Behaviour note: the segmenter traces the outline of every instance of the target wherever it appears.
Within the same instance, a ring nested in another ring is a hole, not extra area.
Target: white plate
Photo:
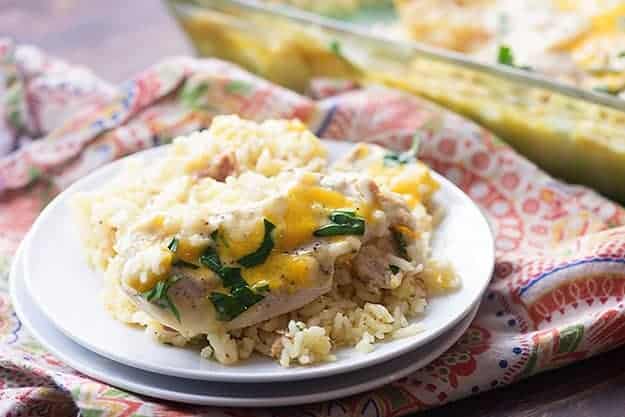
[[[24,327],[49,351],[69,365],[86,375],[119,388],[159,399],[205,405],[246,407],[283,406],[325,401],[357,394],[391,383],[425,366],[450,348],[465,332],[477,312],[478,306],[474,307],[465,318],[431,343],[382,364],[343,374],[340,378],[331,377],[291,382],[259,383],[233,383],[192,380],[156,374],[123,365],[94,353],[75,343],[55,328],[36,305],[28,293],[23,278],[23,257],[16,256],[10,276],[10,289],[13,306]]]
[[[462,288],[454,293],[432,299],[425,316],[421,321],[425,330],[414,337],[395,340],[377,345],[375,351],[369,354],[362,354],[351,348],[338,350],[336,361],[309,367],[282,368],[272,360],[258,356],[235,366],[226,366],[201,358],[196,350],[175,347],[159,344],[141,330],[117,322],[108,315],[101,302],[101,276],[89,268],[84,260],[83,251],[68,202],[78,192],[96,189],[110,180],[123,166],[124,161],[117,161],[100,169],[71,186],[46,207],[34,224],[24,250],[26,284],[30,293],[44,313],[61,331],[76,342],[101,355],[127,365],[154,372],[180,377],[216,381],[237,382],[282,381],[324,377],[373,365],[408,352],[431,341],[459,322],[480,298],[490,279],[494,262],[494,244],[488,224],[478,209],[465,194],[442,176],[434,174],[441,187],[434,199],[445,208],[446,214],[435,235],[433,246],[434,255],[452,262],[462,281]],[[349,144],[327,141],[331,156],[336,157],[349,149]],[[165,147],[142,152],[139,157],[153,158],[163,154]]]

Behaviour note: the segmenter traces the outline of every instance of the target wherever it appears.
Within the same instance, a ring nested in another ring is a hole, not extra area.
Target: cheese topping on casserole
[[[569,83],[588,88],[595,88],[605,92],[617,93],[625,88],[625,30],[625,3],[621,0],[467,0],[394,0],[407,33],[416,40],[470,54],[486,61],[497,61],[500,47],[510,48],[512,62],[505,60],[501,62],[532,69]]]

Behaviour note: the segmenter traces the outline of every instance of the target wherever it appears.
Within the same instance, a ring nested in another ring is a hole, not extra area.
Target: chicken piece
[[[229,151],[222,153],[216,157],[214,163],[212,163],[206,168],[200,171],[195,175],[199,178],[210,177],[218,181],[223,182],[228,177],[232,175],[236,175],[240,173],[240,168],[237,160],[236,155],[233,151]]]
[[[388,256],[390,254],[372,243],[363,247],[353,261],[353,268],[358,278],[366,285],[368,289],[375,293],[379,292],[380,289],[391,289],[397,287],[401,282],[401,276],[397,273],[393,273],[390,267],[391,263]]]
[[[401,257],[396,244],[391,238],[387,236],[373,241],[362,247],[352,262],[352,270],[355,277],[362,282],[371,293],[375,294],[379,294],[381,289],[394,289],[400,286],[405,277],[419,273],[423,269],[423,265],[419,264],[414,260],[408,260]]]
[[[119,247],[119,256],[126,259],[121,287],[140,308],[162,324],[177,330],[185,337],[244,328],[303,307],[331,290],[337,260],[355,256],[362,246],[372,241],[386,242],[386,250],[392,250],[388,218],[414,223],[403,217],[411,214],[404,201],[383,191],[369,178],[351,172],[326,176],[303,172],[295,175],[282,175],[271,179],[250,174],[230,178],[224,183],[210,183],[211,189],[204,194],[209,200],[200,204],[207,216],[194,223],[199,227],[192,236],[203,244],[199,247],[193,245],[190,237],[177,239],[174,249],[165,246],[154,236],[162,230],[162,220],[158,217],[138,224]],[[332,223],[333,213],[339,213],[340,222],[350,218],[363,224],[359,233],[317,235],[316,231],[328,225],[332,228],[348,226]],[[260,249],[268,237],[272,247],[262,260],[248,266],[240,259]],[[249,204],[249,188],[261,182],[266,186],[259,189],[267,196]],[[239,284],[228,283],[220,268],[237,269]],[[234,290],[241,287],[241,278],[249,298],[258,298],[252,302],[236,299]],[[220,267],[209,267],[200,257],[209,248]],[[395,285],[392,278],[388,277],[382,288]],[[259,293],[253,286],[262,282],[264,289]]]
[[[171,271],[176,280],[168,289],[165,295],[175,307],[179,317],[165,304],[148,301],[144,295],[127,286],[123,286],[124,291],[139,308],[161,323],[176,330],[184,336],[190,338],[198,334],[218,331],[223,327],[217,320],[215,311],[207,295],[221,286],[221,282],[215,274],[206,269],[194,269],[174,266]]]
[[[378,200],[382,209],[386,214],[388,220],[391,225],[401,225],[410,229],[410,230],[414,230],[416,225],[416,220],[412,212],[403,199],[399,194],[378,192]]]
[[[210,293],[221,289],[221,280],[211,271],[207,269],[193,269],[186,267],[172,267],[172,273],[177,279],[169,288],[167,295],[179,314],[179,320],[171,310],[165,306],[147,301],[143,295],[126,287],[127,293],[140,308],[161,323],[176,330],[188,338],[201,334],[216,332],[222,330],[234,330],[247,327],[297,309],[328,292],[332,286],[332,274],[317,273],[310,286],[291,291],[286,289],[281,291],[273,291],[269,293],[259,302],[231,321],[223,322],[218,320],[213,306],[209,298]]]
[[[331,275],[324,274],[320,276],[320,282],[309,288],[301,288],[292,293],[286,291],[278,292],[272,292],[266,295],[264,299],[250,308],[245,312],[231,321],[226,323],[226,329],[231,330],[247,327],[277,316],[296,310],[308,304],[331,290],[333,281]]]

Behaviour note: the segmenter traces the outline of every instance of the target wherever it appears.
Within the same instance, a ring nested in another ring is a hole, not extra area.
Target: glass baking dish
[[[232,61],[268,79],[297,91],[305,91],[310,80],[317,77],[332,77],[353,79],[364,84],[375,83],[402,89],[427,98],[469,117],[488,128],[547,171],[570,182],[586,184],[615,199],[625,203],[625,100],[557,83],[534,73],[503,66],[480,63],[463,55],[385,36],[364,27],[366,19],[349,22],[324,17],[287,7],[242,0],[167,0],[171,10],[189,36],[200,55],[218,57]]]

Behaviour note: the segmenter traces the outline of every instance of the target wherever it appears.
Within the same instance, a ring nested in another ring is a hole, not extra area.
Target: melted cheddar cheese
[[[262,280],[268,280],[271,289],[281,288],[285,285],[291,289],[298,286],[305,286],[311,272],[317,272],[317,263],[313,257],[306,255],[302,256],[287,253],[311,242],[315,231],[328,222],[328,215],[335,209],[351,209],[368,221],[372,220],[372,213],[376,206],[375,202],[367,203],[350,198],[339,192],[319,185],[319,175],[304,173],[299,182],[289,190],[283,200],[284,204],[278,204],[267,207],[255,223],[244,230],[238,232],[236,239],[226,230],[222,231],[227,246],[219,245],[218,251],[221,259],[227,262],[233,262],[257,249],[261,245],[264,235],[263,218],[267,218],[276,228],[272,235],[274,249],[266,261],[261,265],[243,270],[243,276],[250,285]],[[335,242],[345,238],[338,236],[329,240]]]
[[[175,260],[181,260],[194,265],[199,265],[199,258],[206,247],[206,245],[192,245],[189,241],[185,239],[179,240],[177,249],[175,255]]]
[[[311,274],[318,273],[319,264],[314,257],[296,252],[319,239],[314,237],[314,232],[329,221],[329,214],[338,209],[352,210],[367,222],[375,221],[373,214],[377,207],[376,200],[368,201],[360,195],[353,196],[321,183],[322,175],[308,172],[279,176],[272,179],[248,175],[232,180],[225,186],[221,183],[203,180],[198,182],[195,187],[203,187],[202,192],[192,193],[197,198],[206,198],[201,202],[204,209],[211,207],[206,213],[208,220],[190,222],[199,228],[164,236],[147,249],[160,248],[146,264],[150,265],[159,264],[158,273],[143,274],[143,280],[134,275],[126,279],[127,285],[142,293],[150,289],[160,280],[167,279],[171,273],[171,267],[179,260],[203,268],[199,258],[209,245],[215,247],[222,265],[237,267],[239,259],[257,250],[262,244],[265,234],[264,219],[270,221],[275,227],[271,234],[273,249],[261,265],[242,269],[242,276],[251,285],[261,280],[267,280],[271,289],[285,288],[289,291],[308,284]],[[157,214],[144,223],[142,231],[155,235],[168,216]],[[263,181],[266,186],[258,202],[250,202],[246,191],[253,181]],[[174,254],[167,250],[167,243],[177,238],[177,247]],[[345,240],[345,236],[327,237],[326,242],[336,243]],[[211,239],[191,239],[187,236],[210,235]],[[232,193],[226,196],[222,189],[227,186]],[[241,208],[249,205],[249,209]]]
[[[292,293],[295,289],[309,286],[311,274],[318,274],[318,263],[315,258],[309,255],[300,255],[281,253],[275,252],[262,264],[251,268],[243,269],[242,274],[247,283],[252,285],[261,281],[267,281],[271,289],[285,289]]]
[[[423,203],[429,201],[435,191],[439,189],[439,184],[433,179],[427,167],[421,163],[415,163],[403,165],[390,166],[386,166],[380,161],[370,166],[367,172],[380,184],[388,187],[388,189],[401,195],[405,198],[409,207],[414,208],[418,205]]]
[[[418,161],[402,164],[385,163],[384,157],[389,151],[376,145],[359,144],[346,158],[335,165],[335,169],[349,171],[363,172],[375,180],[378,185],[402,196],[410,208],[414,210],[417,206],[428,203],[435,192],[439,189],[439,185],[432,176],[428,167]]]

